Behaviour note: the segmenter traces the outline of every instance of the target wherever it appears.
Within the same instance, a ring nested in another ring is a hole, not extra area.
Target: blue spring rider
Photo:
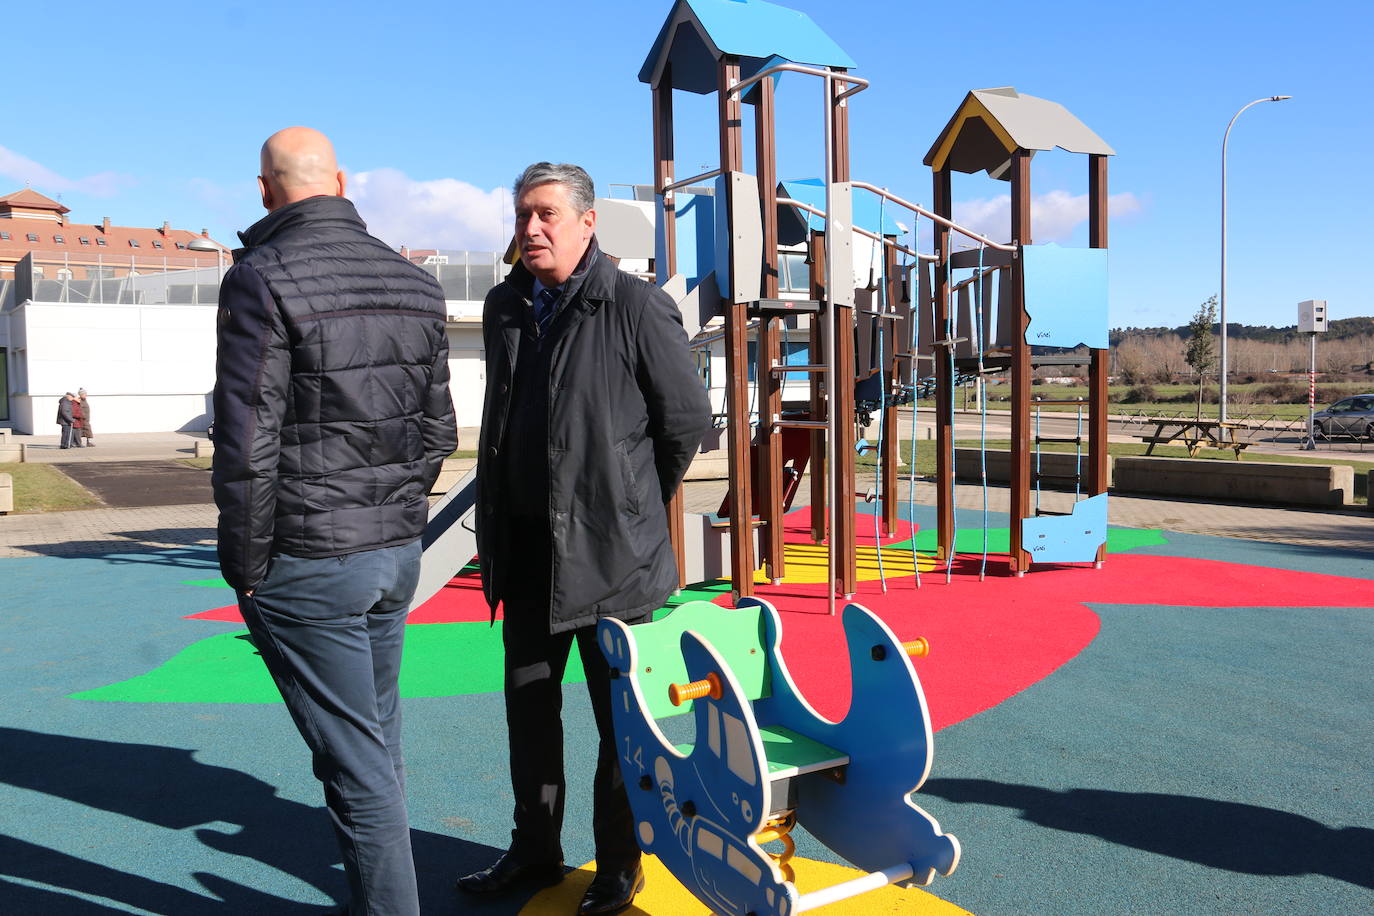
[[[800,696],[779,651],[781,628],[778,612],[765,601],[747,598],[734,611],[703,601],[683,604],[661,620],[631,627],[609,617],[599,623],[598,638],[612,669],[612,705],[622,768],[642,849],[658,858],[702,903],[721,916],[788,916],[891,884],[924,885],[953,871],[960,857],[960,843],[909,798],[925,781],[932,760],[930,718],[909,654],[925,654],[925,640],[902,644],[878,617],[857,603],[845,606],[843,616],[853,683],[850,710],[840,723],[824,719]],[[797,824],[867,875],[802,895],[793,882],[791,829]],[[655,720],[689,711],[695,713],[696,743],[673,747]],[[777,841],[784,847],[776,856],[761,847]]]

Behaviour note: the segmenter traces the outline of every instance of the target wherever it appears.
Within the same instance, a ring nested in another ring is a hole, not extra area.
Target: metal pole
[[[1228,346],[1226,305],[1227,267],[1227,181],[1226,154],[1231,128],[1242,113],[1251,107],[1262,102],[1287,100],[1292,96],[1283,95],[1256,99],[1239,109],[1229,123],[1223,138],[1221,181],[1221,266],[1219,311],[1220,333],[1219,361],[1220,367],[1219,422],[1227,422],[1228,388]]]
[[[1309,403],[1308,432],[1308,439],[1304,446],[1305,450],[1316,450],[1315,438],[1314,415],[1315,409],[1316,341],[1317,333],[1310,333]]]
[[[836,535],[835,490],[834,476],[837,458],[836,445],[837,439],[835,349],[834,247],[836,232],[849,229],[838,230],[827,222],[825,237],[825,308],[822,330],[824,349],[824,363],[829,367],[826,376],[827,460],[826,464],[827,492],[830,496],[827,500],[827,559],[828,609],[831,616],[835,615],[836,585],[835,580],[836,567],[835,546]],[[824,79],[824,152],[825,206],[827,215],[833,212],[833,187],[834,181],[832,141],[834,105],[833,74],[827,68]]]

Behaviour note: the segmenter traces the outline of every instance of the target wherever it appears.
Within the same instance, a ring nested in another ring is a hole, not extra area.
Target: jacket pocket
[[[625,439],[616,443],[615,452],[621,471],[622,480],[625,492],[625,508],[631,513],[636,515],[640,514],[640,497],[637,477]]]

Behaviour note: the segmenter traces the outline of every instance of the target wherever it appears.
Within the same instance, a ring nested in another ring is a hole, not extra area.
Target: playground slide
[[[475,506],[477,475],[474,467],[430,509],[428,524],[422,536],[423,553],[419,580],[411,606],[412,610],[431,598],[476,555],[476,540],[473,525]]]

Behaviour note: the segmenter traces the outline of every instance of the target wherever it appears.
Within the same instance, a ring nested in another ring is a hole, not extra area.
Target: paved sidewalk
[[[102,509],[0,517],[0,558],[31,556],[75,556],[109,552],[116,547],[134,552],[215,542],[216,511],[212,504],[125,509]],[[1301,545],[1374,554],[1374,513],[1357,510],[1315,511],[1112,495],[1108,518],[1115,525]],[[690,512],[708,512],[717,509],[727,488],[724,481],[688,482],[685,503]],[[977,512],[983,508],[982,490],[977,486],[959,486],[956,501],[961,511]],[[1005,488],[988,488],[988,511],[1002,514],[1009,509],[1009,491]],[[1065,512],[1072,500],[1071,494],[1046,492],[1043,497],[1043,508]],[[919,505],[933,505],[937,494],[932,484],[917,484],[914,501]],[[795,507],[804,506],[808,488],[803,481]],[[968,526],[973,520],[965,513],[961,522]]]

